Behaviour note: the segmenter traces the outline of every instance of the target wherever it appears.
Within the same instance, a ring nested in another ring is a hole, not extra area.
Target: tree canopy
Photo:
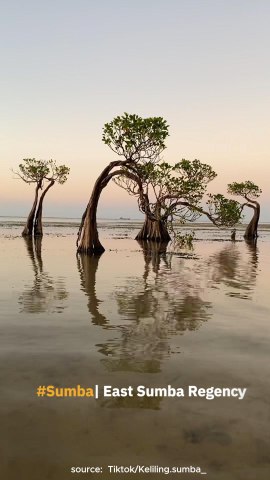
[[[48,165],[48,161],[40,160],[33,158],[27,158],[23,159],[23,163],[20,163],[17,171],[14,171],[15,175],[20,178],[25,182],[29,184],[43,182],[47,175],[49,174],[50,170]]]
[[[181,223],[192,222],[202,215],[206,215],[216,226],[220,227],[225,226],[230,227],[236,224],[240,220],[241,214],[241,207],[240,203],[234,200],[228,199],[221,194],[207,194],[207,189],[208,185],[217,175],[210,165],[201,162],[197,159],[192,161],[184,159],[174,165],[163,162],[156,164],[149,163],[136,168],[137,177],[130,178],[125,172],[114,179],[118,185],[128,191],[129,194],[137,196],[140,210],[146,214],[152,221],[161,221],[166,224],[170,218],[171,222],[177,220]],[[143,195],[140,193],[143,187]]]
[[[27,158],[23,159],[23,163],[19,164],[18,170],[14,172],[16,176],[21,179],[25,182],[29,184],[34,183],[41,183],[41,189],[45,180],[49,181],[53,180],[58,183],[62,184],[66,182],[68,175],[70,171],[69,167],[62,165],[58,166],[54,160],[40,160],[33,158]]]
[[[167,122],[161,117],[156,117],[142,118],[137,115],[125,113],[121,116],[118,116],[111,122],[104,124],[102,140],[114,153],[121,157],[123,156],[128,162],[151,161],[156,161],[162,151],[166,148],[165,144],[165,140],[169,134]]]
[[[223,194],[208,194],[208,198],[207,203],[209,207],[209,213],[210,217],[208,217],[216,226],[220,227],[224,226],[228,227],[232,227],[236,225],[241,220],[242,216],[241,217],[242,208],[240,203],[234,200],[226,198]]]
[[[240,182],[234,182],[228,185],[228,193],[234,195],[244,197],[246,200],[250,201],[255,199],[259,197],[262,192],[262,190],[253,182],[249,180],[248,181]]]

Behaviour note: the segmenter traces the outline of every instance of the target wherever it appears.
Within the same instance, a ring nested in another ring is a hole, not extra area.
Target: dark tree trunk
[[[34,227],[34,235],[35,237],[39,236],[43,236],[42,219],[43,204],[44,198],[49,189],[54,185],[55,181],[53,180],[51,180],[49,184],[44,191],[41,196],[39,202],[35,218]]]
[[[96,181],[88,204],[83,216],[78,234],[77,245],[77,253],[91,255],[99,255],[105,251],[105,250],[99,239],[97,224],[97,209],[100,196],[103,190],[116,172],[110,173],[114,167],[120,166],[123,167],[129,163],[126,161],[113,161],[105,168]],[[119,174],[121,171],[118,171]]]
[[[103,187],[96,183],[93,190],[90,200],[84,215],[84,220],[80,242],[77,252],[89,255],[98,255],[102,254],[105,250],[99,239],[98,231],[97,226],[97,211],[98,203]]]
[[[146,214],[144,223],[141,229],[137,235],[135,239],[138,240],[145,240],[164,243],[169,242],[171,239],[167,228],[166,223],[161,220],[151,220]]]
[[[254,202],[254,204],[248,204],[246,205],[253,209],[253,216],[245,231],[244,237],[246,240],[251,241],[255,240],[258,236],[257,229],[258,231],[258,226],[260,215],[260,206],[258,202]]]
[[[41,185],[42,184],[38,183],[35,189],[35,196],[34,200],[33,205],[27,219],[26,224],[22,232],[22,236],[26,237],[28,236],[32,236],[34,223],[35,214],[38,201],[38,192],[41,187]]]

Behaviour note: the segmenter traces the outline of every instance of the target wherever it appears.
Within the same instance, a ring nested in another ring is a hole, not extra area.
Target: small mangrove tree
[[[239,196],[246,200],[246,202],[242,204],[242,210],[245,206],[252,209],[253,213],[252,217],[249,223],[246,228],[245,232],[244,237],[247,241],[253,241],[257,239],[258,235],[258,227],[260,216],[260,205],[257,199],[262,192],[260,188],[252,181],[246,181],[242,182],[234,182],[228,185],[228,193],[233,194],[231,195]]]
[[[63,165],[58,166],[54,160],[38,160],[34,158],[29,158],[23,160],[16,171],[13,171],[17,178],[22,180],[29,185],[35,185],[35,191],[33,204],[27,218],[26,223],[22,232],[22,236],[33,236],[43,236],[42,223],[42,215],[44,198],[50,188],[56,183],[62,184],[66,182],[70,170],[67,166]],[[39,198],[40,190],[42,193]]]

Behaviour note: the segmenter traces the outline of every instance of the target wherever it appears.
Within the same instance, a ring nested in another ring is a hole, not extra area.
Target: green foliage
[[[244,182],[234,182],[228,185],[228,193],[233,195],[240,196],[241,196],[248,200],[258,198],[262,192],[262,191],[256,184],[251,181],[246,181]]]
[[[50,171],[50,175],[46,178],[52,180],[53,180],[60,184],[64,184],[67,180],[67,178],[70,172],[70,168],[64,165],[61,165],[57,166],[55,161],[51,160],[49,161]]]
[[[228,199],[221,194],[209,194],[207,203],[209,207],[210,214],[214,223],[218,226],[222,226],[231,227],[239,223],[241,219],[242,207],[240,203],[234,200]]]
[[[206,190],[207,184],[217,176],[211,166],[202,163],[198,160],[191,161],[183,159],[174,165],[164,162],[156,164],[149,162],[145,164],[136,166],[136,172],[143,184],[153,188],[157,197],[163,208],[167,208],[172,201],[181,200],[187,200],[195,204],[202,198]],[[116,183],[120,184],[121,182],[125,183],[123,174],[120,182],[116,179]],[[125,184],[124,188],[128,187]]]
[[[189,181],[197,182],[197,184],[202,184],[200,183],[206,184],[213,180],[217,175],[214,171],[210,165],[200,162],[200,160],[196,159],[192,161],[183,159],[181,161],[175,164],[173,168],[175,172],[179,173],[181,176]]]
[[[192,161],[184,159],[173,165],[163,161],[159,163],[159,154],[165,147],[165,140],[168,134],[168,127],[166,123],[161,117],[144,119],[134,115],[125,114],[121,117],[116,117],[112,122],[105,125],[103,132],[103,141],[116,153],[125,157],[128,161],[121,170],[121,174],[115,176],[114,181],[130,194],[138,197],[138,203],[140,210],[153,219],[172,224],[176,220],[182,223],[194,221],[202,215],[206,215],[216,226],[233,226],[241,220],[242,207],[237,201],[225,198],[222,194],[209,195],[207,203],[208,211],[203,208],[201,204],[204,198],[208,185],[217,175],[210,165],[201,162],[197,159]],[[245,182],[244,187],[255,195],[260,191],[250,182]],[[236,184],[228,186],[237,192]]]
[[[27,183],[38,183],[44,179],[48,175],[50,170],[47,161],[39,160],[34,159],[36,158],[30,158],[28,159],[23,159],[23,163],[19,164],[19,171],[15,173]]]
[[[182,234],[179,232],[174,232],[174,235],[173,242],[175,246],[181,249],[193,250],[194,246],[193,245],[194,238],[195,236],[195,232],[188,233]]]
[[[159,184],[163,191],[161,197],[164,200],[172,198],[179,199],[184,199],[194,203],[196,203],[201,199],[205,192],[208,183],[214,179],[216,175],[211,166],[203,163],[196,159],[193,161],[182,159],[181,161],[172,166],[165,163],[157,165],[155,169]]]
[[[136,173],[143,187],[143,197],[136,186],[136,181],[129,178],[125,173],[117,177],[115,180],[118,185],[125,189],[132,195],[137,195],[140,210],[154,218],[162,221],[166,224],[172,226],[172,232],[174,229],[173,224],[176,220],[182,224],[189,222],[193,222],[201,216],[206,215],[217,227],[232,227],[241,220],[242,206],[239,202],[227,198],[220,194],[210,195],[209,193],[207,202],[208,210],[203,208],[202,204],[208,183],[212,181],[217,175],[210,165],[202,163],[197,159],[192,161],[184,159],[174,165],[164,162],[157,164],[149,162],[142,165],[136,165]],[[180,243],[187,243],[186,239],[182,241],[180,237]],[[128,172],[128,165],[125,170]]]
[[[117,116],[112,122],[104,124],[102,140],[107,145],[119,156],[124,156],[126,160],[131,162],[148,161],[156,161],[161,153],[165,148],[165,140],[168,135],[168,123],[161,117],[156,117],[142,118],[137,115],[124,113],[124,116]]]
[[[23,159],[23,163],[19,164],[19,170],[15,172],[16,176],[20,178],[28,184],[33,183],[40,184],[41,188],[43,185],[44,181],[53,181],[61,184],[65,183],[70,172],[70,168],[64,165],[60,165],[58,166],[54,160],[38,160],[34,158],[30,158],[28,159]]]

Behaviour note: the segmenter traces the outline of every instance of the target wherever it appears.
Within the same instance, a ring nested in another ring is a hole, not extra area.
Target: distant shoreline
[[[103,227],[110,228],[120,227],[122,226],[129,227],[133,229],[139,228],[143,223],[143,219],[132,219],[120,218],[114,219],[98,218],[98,227],[102,229]],[[62,217],[44,217],[43,226],[47,227],[51,226],[56,227],[64,227],[77,228],[80,224],[81,220],[80,218]],[[224,227],[219,229],[210,222],[194,222],[179,226],[181,229],[192,230],[207,229],[228,231],[232,229],[229,227]],[[25,217],[0,216],[0,227],[22,227],[26,221]],[[261,222],[259,226],[259,231],[270,230],[270,222]],[[236,226],[236,229],[241,231],[246,228],[247,224],[243,223]]]

